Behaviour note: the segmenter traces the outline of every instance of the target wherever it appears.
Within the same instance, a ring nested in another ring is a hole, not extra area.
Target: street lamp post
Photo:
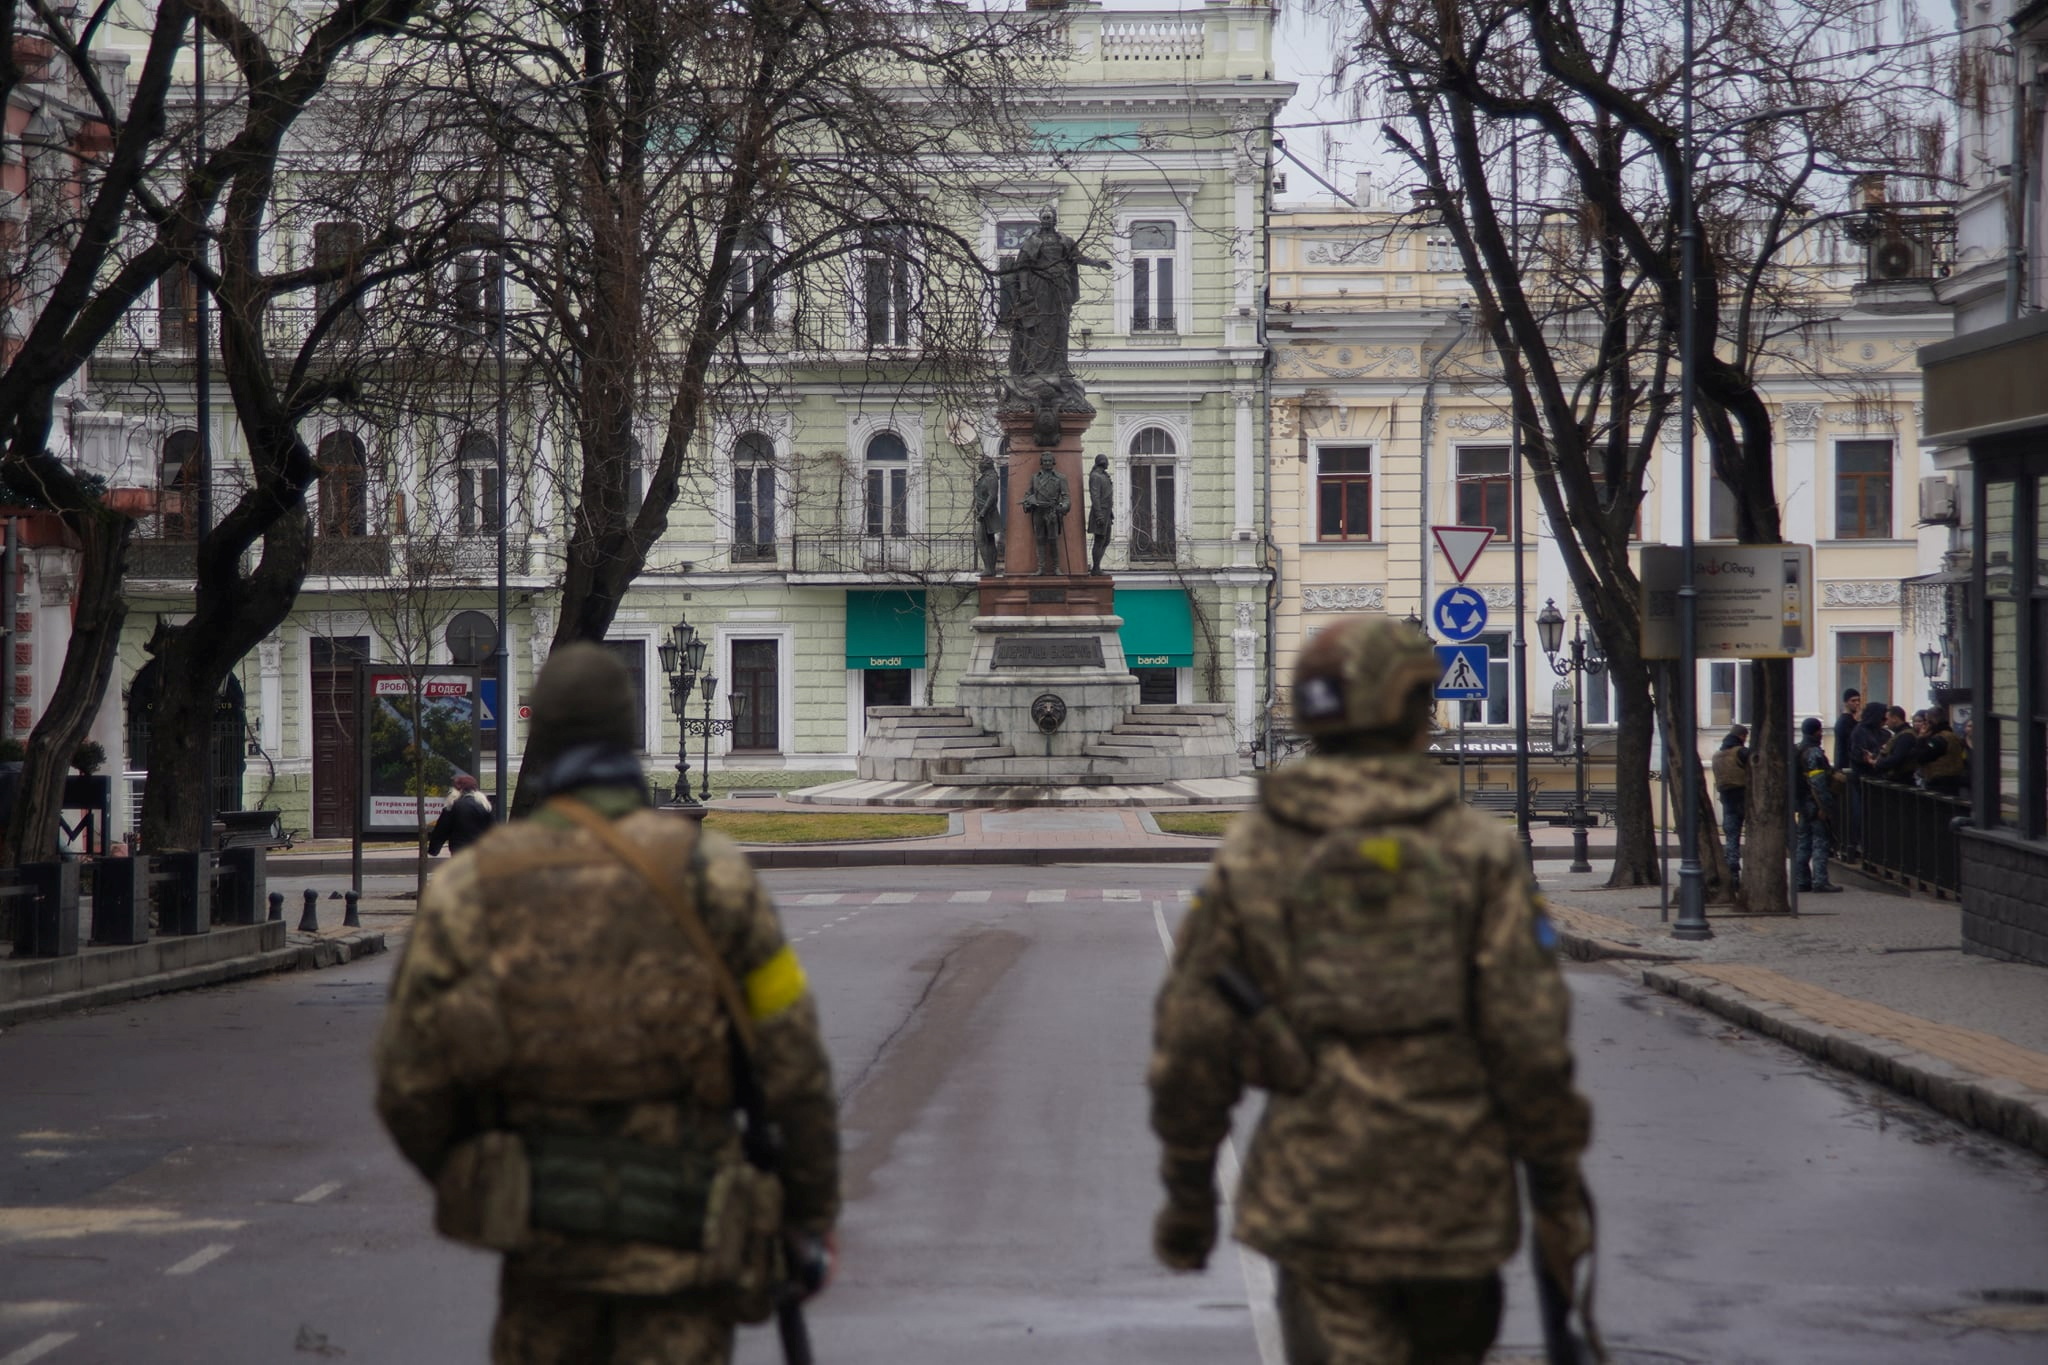
[[[707,803],[709,798],[709,747],[712,735],[731,733],[744,707],[745,697],[735,697],[731,704],[734,715],[724,718],[712,718],[711,709],[718,682],[715,674],[705,673],[700,680],[704,713],[702,719],[684,722],[688,731],[703,736],[700,766],[700,799]]]
[[[1584,734],[1584,678],[1587,673],[1598,675],[1604,672],[1605,662],[1596,645],[1591,654],[1587,650],[1580,617],[1574,614],[1569,658],[1559,659],[1564,619],[1553,599],[1547,599],[1545,607],[1536,620],[1539,636],[1554,673],[1560,678],[1571,678],[1573,685],[1573,727],[1576,791],[1573,818],[1574,858],[1569,870],[1575,873],[1591,872],[1588,839],[1585,766],[1586,750]]]
[[[682,808],[696,808],[701,803],[692,796],[688,777],[687,740],[692,730],[686,714],[688,702],[698,682],[707,646],[686,619],[679,619],[657,650],[664,673],[669,678],[671,707],[678,723],[678,777],[671,806]],[[707,711],[716,680],[713,676],[703,675]],[[708,797],[708,773],[705,790]]]
[[[1920,653],[1919,658],[1923,669],[1923,673],[1929,684],[1931,695],[1942,668],[1943,658],[1942,652],[1938,647],[1931,645]]]

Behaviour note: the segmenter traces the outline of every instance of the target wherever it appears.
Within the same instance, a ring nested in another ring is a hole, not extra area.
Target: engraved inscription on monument
[[[1007,636],[996,639],[992,663],[995,669],[1018,667],[1104,667],[1104,660],[1100,639],[1087,636],[1051,637]]]
[[[1029,591],[1029,602],[1034,603],[1065,603],[1067,599],[1067,590],[1062,587],[1031,587]]]

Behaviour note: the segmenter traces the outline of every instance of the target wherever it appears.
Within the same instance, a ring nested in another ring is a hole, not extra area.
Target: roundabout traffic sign
[[[1431,609],[1431,623],[1437,633],[1450,642],[1461,643],[1472,641],[1483,632],[1488,622],[1488,613],[1484,597],[1473,588],[1458,585],[1439,594]]]

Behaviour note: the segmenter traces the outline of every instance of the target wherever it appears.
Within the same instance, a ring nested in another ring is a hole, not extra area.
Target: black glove
[[[1178,1271],[1198,1271],[1204,1268],[1217,1239],[1217,1200],[1213,1176],[1213,1153],[1178,1152],[1170,1148],[1164,1155],[1161,1172],[1168,1200],[1154,1222],[1154,1253],[1165,1266]]]

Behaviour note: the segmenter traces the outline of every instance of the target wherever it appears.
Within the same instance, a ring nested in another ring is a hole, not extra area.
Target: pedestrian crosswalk
[[[1089,887],[1019,887],[998,889],[934,889],[918,891],[870,891],[793,893],[776,897],[784,911],[833,908],[858,909],[877,906],[1022,904],[1027,905],[1188,900],[1192,893],[1189,888],[1146,889]]]

